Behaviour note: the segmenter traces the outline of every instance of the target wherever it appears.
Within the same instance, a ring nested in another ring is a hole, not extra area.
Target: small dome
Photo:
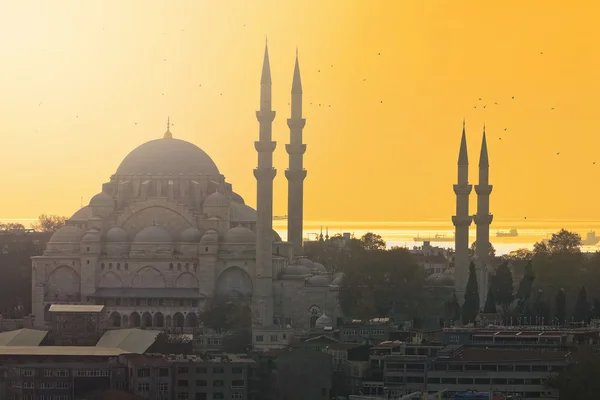
[[[337,274],[339,275],[335,276],[331,284],[333,286],[342,286],[344,275],[342,274]]]
[[[315,327],[318,328],[323,328],[332,326],[332,319],[325,315],[327,314],[323,313],[315,322]]]
[[[326,268],[323,264],[316,262],[314,262],[314,269],[315,269],[320,273],[326,273],[328,272]]]
[[[301,258],[297,260],[297,263],[306,267],[310,270],[315,268],[314,263],[307,258]]]
[[[274,230],[273,231],[273,242],[282,242],[282,240],[279,234]]]
[[[294,276],[303,276],[310,275],[310,272],[308,268],[302,265],[287,265],[286,267],[282,268],[281,273],[281,275]]]
[[[116,226],[108,230],[105,237],[106,242],[114,242],[119,243],[128,242],[130,241],[129,237],[127,233],[123,228]]]
[[[195,243],[199,242],[201,237],[202,237],[202,233],[198,229],[193,227],[189,227],[182,232],[180,236],[180,241],[183,242],[191,243]]]
[[[150,226],[138,232],[134,239],[134,242],[139,243],[168,243],[172,242],[170,234],[162,228],[155,226]]]
[[[230,201],[228,197],[221,193],[217,191],[217,192],[213,193],[207,197],[204,201],[203,206],[206,207],[229,207],[230,203]]]
[[[212,229],[210,229],[205,232],[205,234],[201,237],[200,242],[203,243],[214,243],[218,242],[218,232]]]
[[[112,197],[107,194],[103,192],[101,192],[92,197],[89,204],[93,207],[114,207],[114,200]]]
[[[254,244],[256,241],[256,236],[254,232],[249,229],[244,227],[239,226],[231,229],[224,235],[223,241],[226,243],[233,243]]]
[[[307,280],[307,285],[312,286],[329,286],[331,282],[329,276],[325,275],[315,275],[313,276]]]
[[[85,234],[81,240],[82,242],[99,241],[100,239],[100,230],[93,228],[89,230],[88,229]]]
[[[75,226],[71,225],[65,225],[56,231],[52,236],[49,241],[51,243],[69,243],[80,242],[85,232],[81,229]]]
[[[245,204],[245,203],[242,197],[238,194],[234,192],[232,192],[231,195],[231,201],[234,202],[238,203]]]
[[[80,209],[72,215],[69,219],[69,220],[74,221],[86,221],[90,219],[93,216],[92,207],[88,205]]]

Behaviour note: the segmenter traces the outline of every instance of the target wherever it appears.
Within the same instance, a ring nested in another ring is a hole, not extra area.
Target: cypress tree
[[[529,260],[526,265],[523,277],[520,281],[516,296],[518,300],[518,303],[517,307],[519,312],[523,313],[527,307],[527,303],[528,303],[531,297],[531,292],[534,280],[535,280],[531,260]]]
[[[556,312],[555,316],[558,321],[559,324],[562,325],[565,323],[566,313],[566,298],[565,293],[563,288],[561,288],[557,294],[555,298]]]
[[[594,318],[600,318],[600,301],[597,299],[595,299],[593,303],[593,312],[592,314]]]
[[[469,268],[469,276],[465,292],[464,299],[462,316],[463,324],[467,324],[475,321],[475,319],[478,314],[480,307],[479,301],[479,297],[476,273],[475,266],[473,262],[471,262]]]
[[[576,322],[589,321],[589,316],[590,306],[587,300],[587,293],[585,287],[582,286],[579,292],[576,302],[574,311],[573,316]]]
[[[494,297],[493,288],[494,287],[490,286],[484,307],[484,313],[489,314],[493,314],[497,313],[496,302]]]
[[[513,291],[513,283],[512,274],[508,266],[507,261],[497,268],[493,281],[492,287],[494,291],[494,300],[501,306],[504,313],[508,312],[514,298]]]

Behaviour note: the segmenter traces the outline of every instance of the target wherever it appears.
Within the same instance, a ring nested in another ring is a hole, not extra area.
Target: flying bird
[[[515,97],[516,96],[512,96],[513,101]]]
[[[555,108],[551,108],[551,110],[555,110]]]
[[[507,131],[507,128],[504,128],[504,131]]]
[[[558,155],[560,155],[560,152],[555,153]]]

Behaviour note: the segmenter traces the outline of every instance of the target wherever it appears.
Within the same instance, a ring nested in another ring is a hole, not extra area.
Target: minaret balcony
[[[455,184],[453,187],[456,195],[468,195],[471,193],[473,185],[467,184]]]
[[[472,217],[470,216],[452,216],[452,221],[455,227],[464,226],[470,226],[472,222]]]
[[[262,141],[258,140],[260,141],[255,141],[255,147],[256,151],[260,153],[265,152],[271,152],[271,153],[275,150],[276,146],[276,142],[274,141]]]
[[[302,129],[305,127],[306,119],[302,118],[291,118],[287,119],[287,124],[290,129]]]
[[[303,181],[307,175],[307,171],[305,169],[299,170],[293,170],[287,169],[285,172],[285,177],[286,177],[288,181]]]
[[[481,184],[479,185],[475,185],[475,191],[477,195],[484,195],[482,196],[488,195],[492,192],[493,186],[491,185],[485,184]]]
[[[493,215],[491,214],[485,215],[481,215],[477,214],[473,216],[473,219],[476,225],[489,225],[492,223],[493,219]]]
[[[306,149],[306,144],[285,144],[286,150],[289,155],[295,154],[299,154],[301,155],[305,153]]]
[[[272,110],[258,110],[260,111],[256,111],[256,115],[257,119],[260,123],[271,123],[274,119],[276,115],[276,112]]]
[[[254,175],[257,180],[273,180],[275,177],[277,172],[275,168],[269,168],[265,169],[261,168],[257,168],[255,169],[254,170]]]

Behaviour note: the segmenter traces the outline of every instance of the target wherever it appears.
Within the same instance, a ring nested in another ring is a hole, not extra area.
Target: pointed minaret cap
[[[460,148],[459,152],[458,165],[468,165],[468,156],[467,151],[466,136],[465,121],[463,118],[463,127],[461,141]]]
[[[302,94],[302,88],[298,56],[298,49],[296,49],[296,58],[295,62],[293,78],[292,89],[291,93],[294,94]]]
[[[261,84],[266,84],[270,85],[271,84],[271,80],[270,65],[268,51],[268,45],[266,41],[265,46],[265,48],[263,64],[262,71],[261,80]]]
[[[488,155],[486,139],[485,125],[484,124],[483,130],[483,134],[481,150],[480,154],[479,167],[488,167],[489,165]]]
[[[167,139],[172,139],[173,137],[171,132],[170,131],[170,117],[168,117],[167,125],[167,129],[165,133],[164,134],[164,138]]]

